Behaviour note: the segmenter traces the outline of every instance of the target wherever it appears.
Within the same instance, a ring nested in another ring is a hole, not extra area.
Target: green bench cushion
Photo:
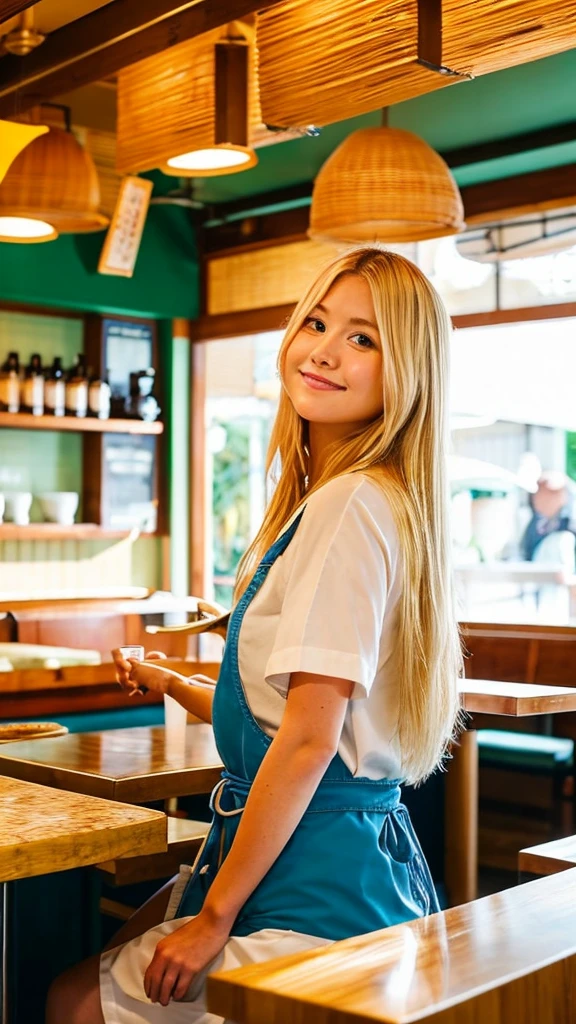
[[[532,768],[544,771],[554,771],[561,767],[568,767],[573,764],[574,742],[569,739],[503,730],[482,729],[477,732],[480,764],[501,765]]]
[[[25,719],[16,718],[12,721],[32,721],[36,722],[55,721],[68,727],[70,733],[101,731],[111,729],[164,725],[164,709],[163,704],[151,704],[143,707],[106,709],[88,712],[56,713],[45,716],[32,716]]]

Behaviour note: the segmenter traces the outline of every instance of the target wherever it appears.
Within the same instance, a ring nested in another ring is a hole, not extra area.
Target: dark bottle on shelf
[[[108,382],[108,376],[107,371],[100,377],[90,375],[90,380],[88,390],[88,415],[102,419],[107,419],[110,417],[111,397],[110,386]]]
[[[88,398],[88,377],[86,369],[85,356],[79,352],[76,364],[70,369],[66,383],[65,394],[66,415],[83,418],[87,416]]]
[[[37,353],[31,355],[30,361],[25,371],[24,378],[21,385],[21,411],[38,416],[44,415],[44,377],[41,356]]]
[[[4,412],[17,413],[20,408],[20,367],[18,353],[12,350],[2,366],[0,372],[0,411]]]
[[[130,418],[134,418],[153,423],[159,416],[161,412],[160,406],[153,392],[155,380],[155,369],[149,368],[145,370],[130,374],[130,394],[126,402],[126,413]]]
[[[51,368],[46,370],[45,376],[44,393],[44,404],[45,414],[60,417],[65,416],[65,406],[66,388],[61,357],[55,357]]]

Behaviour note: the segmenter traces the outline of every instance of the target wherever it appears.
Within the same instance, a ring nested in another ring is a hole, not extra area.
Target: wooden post
[[[446,777],[445,816],[445,879],[450,907],[473,901],[477,895],[478,849],[478,754],[477,735],[475,730],[464,731],[452,749],[452,757]]]

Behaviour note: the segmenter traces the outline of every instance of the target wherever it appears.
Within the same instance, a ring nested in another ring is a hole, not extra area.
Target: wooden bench
[[[109,885],[120,886],[167,877],[177,873],[181,864],[193,862],[209,829],[209,823],[178,818],[171,817],[167,818],[167,850],[163,853],[114,859],[97,865]]]
[[[208,976],[207,1010],[241,1024],[414,1024],[484,1024],[573,1024],[576,1016],[576,869],[565,874],[542,878],[427,918],[350,939],[304,953]]]
[[[521,874],[548,875],[567,870],[576,866],[576,834],[553,841],[533,846],[520,851],[518,859],[518,869]]]

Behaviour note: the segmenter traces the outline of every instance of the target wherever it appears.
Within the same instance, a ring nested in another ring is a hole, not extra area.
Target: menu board
[[[98,265],[98,273],[132,277],[143,231],[153,185],[149,180],[129,175],[122,181],[112,220],[108,230]]]

